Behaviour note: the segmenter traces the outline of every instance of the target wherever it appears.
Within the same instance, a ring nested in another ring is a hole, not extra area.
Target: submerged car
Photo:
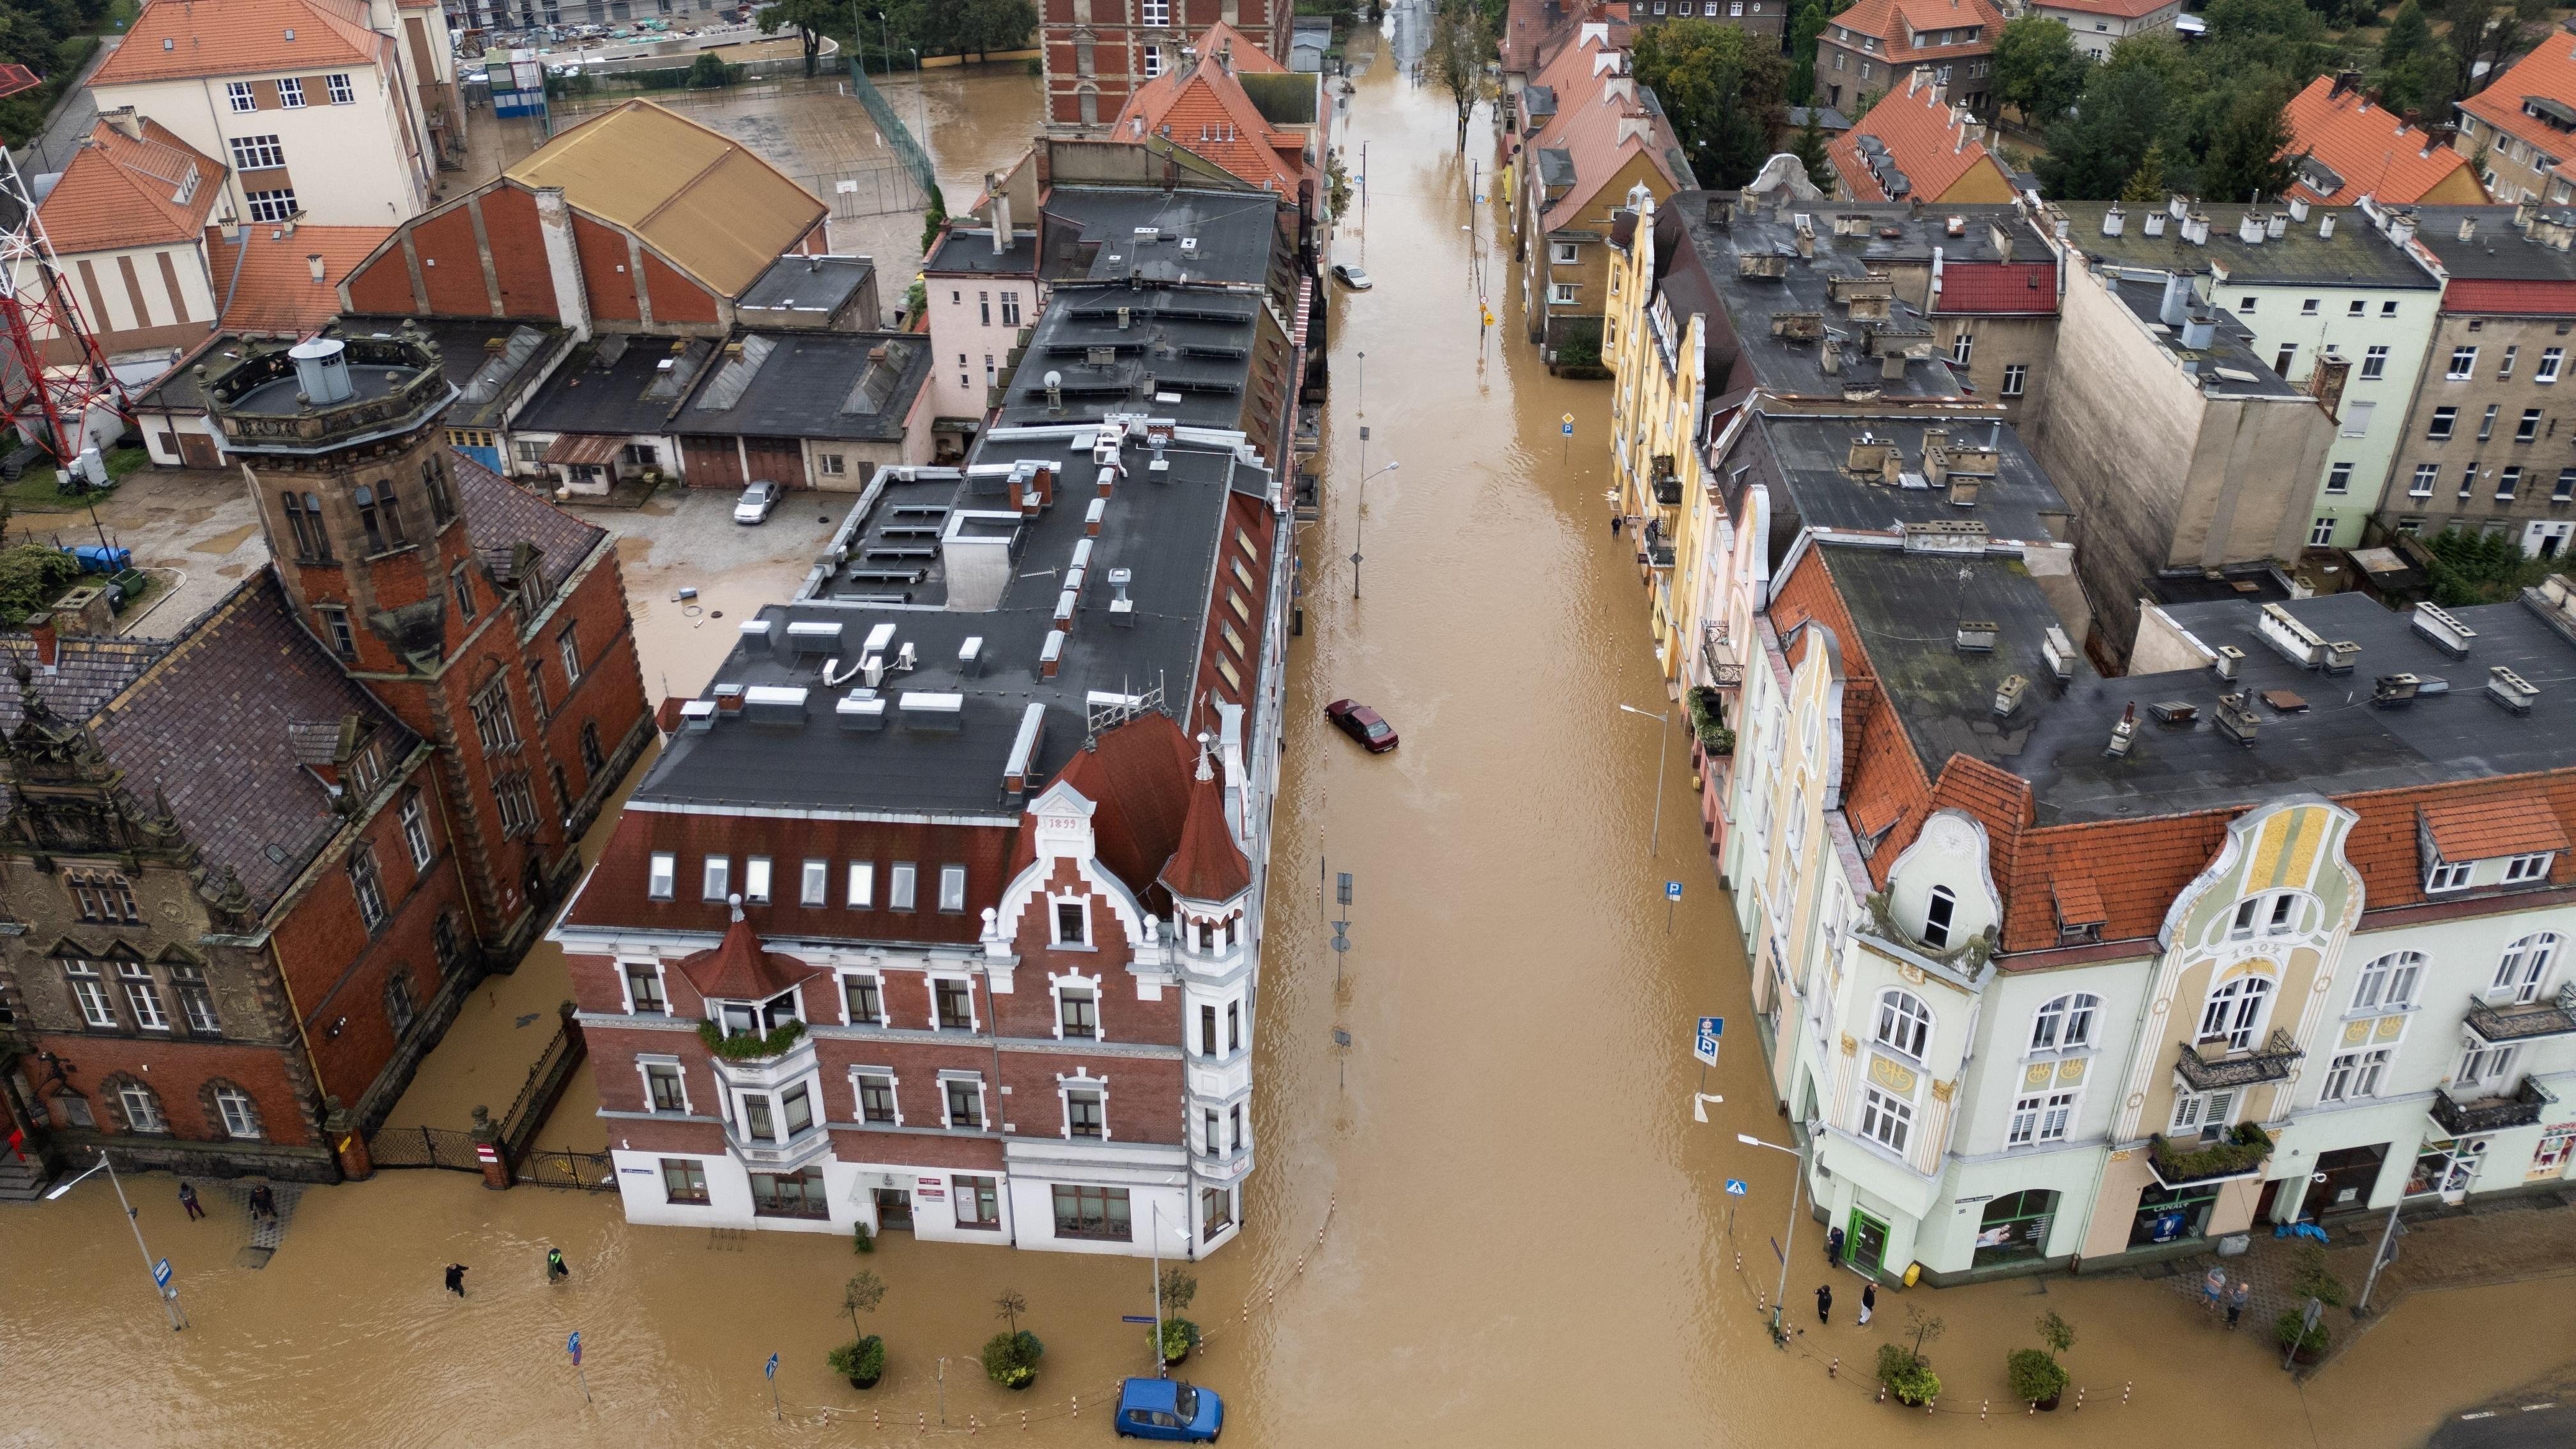
[[[1214,1391],[1198,1388],[1184,1381],[1150,1377],[1130,1377],[1123,1382],[1114,1428],[1119,1437],[1185,1442],[1214,1442],[1220,1436],[1224,1414],[1222,1401]]]
[[[1399,742],[1399,735],[1374,709],[1349,699],[1340,699],[1326,706],[1327,717],[1340,729],[1373,753],[1383,753],[1395,750]]]
[[[1333,276],[1339,280],[1348,288],[1354,290],[1369,290],[1374,284],[1365,269],[1355,265],[1335,263],[1331,269]]]
[[[750,484],[738,500],[733,512],[734,521],[740,524],[758,524],[764,522],[780,501],[782,494],[781,486],[774,481],[760,480]]]

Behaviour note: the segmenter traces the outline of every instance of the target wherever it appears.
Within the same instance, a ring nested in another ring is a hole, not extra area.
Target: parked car
[[[1374,283],[1365,270],[1357,265],[1336,263],[1331,267],[1332,275],[1351,290],[1370,290]]]
[[[1372,753],[1383,753],[1395,750],[1399,742],[1399,735],[1374,709],[1349,699],[1340,699],[1326,706],[1327,717],[1338,727]]]
[[[1215,1442],[1221,1433],[1224,1414],[1222,1401],[1216,1393],[1172,1378],[1132,1377],[1124,1381],[1113,1426],[1119,1437],[1185,1442]]]
[[[759,480],[751,483],[738,500],[733,512],[734,521],[739,524],[754,525],[764,522],[779,503],[783,491],[778,483],[768,480]]]

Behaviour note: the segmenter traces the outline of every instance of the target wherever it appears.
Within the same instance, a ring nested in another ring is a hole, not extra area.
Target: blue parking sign
[[[1693,1056],[1704,1066],[1714,1066],[1717,1061],[1724,1020],[1718,1017],[1699,1017],[1695,1034]]]
[[[1669,901],[1677,901],[1681,899],[1683,894],[1683,883],[1679,881],[1666,881],[1664,889],[1665,898]]]

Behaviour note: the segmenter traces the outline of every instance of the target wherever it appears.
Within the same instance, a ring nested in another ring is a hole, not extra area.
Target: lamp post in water
[[[1778,1287],[1774,1300],[1771,1326],[1776,1340],[1780,1337],[1790,1250],[1793,1243],[1799,1196],[1802,1187],[1803,1157],[1795,1148],[1769,1143],[1748,1134],[1738,1133],[1738,1142],[1786,1153],[1799,1160],[1799,1167],[1793,1171],[1793,1188],[1790,1214],[1780,1251],[1781,1269]]]
[[[175,1288],[165,1283],[140,1231],[138,1215],[127,1199],[106,1151],[101,1148],[99,1163],[57,1186],[44,1195],[47,1201],[60,1199],[82,1180],[104,1169],[108,1174],[134,1235],[140,1253],[174,1331],[184,1328],[186,1324],[179,1307]]]

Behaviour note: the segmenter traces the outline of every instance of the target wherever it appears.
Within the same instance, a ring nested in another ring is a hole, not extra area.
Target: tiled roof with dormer
[[[2576,158],[2576,133],[2532,114],[2533,109],[2554,109],[2560,116],[2576,118],[2576,35],[2553,29],[2536,47],[2484,89],[2458,103],[2459,110],[2530,145],[2552,160],[2551,171],[2563,179],[2576,179],[2568,164]]]
[[[1992,184],[1976,189],[1994,193],[1966,199],[1993,201],[2009,199],[2012,179],[1970,129],[1978,124],[1947,104],[1947,89],[1916,73],[1901,87],[1890,90],[1847,132],[1830,143],[1829,154],[1836,175],[1853,199],[1864,201],[1913,200],[1940,202],[1981,166],[1993,171]],[[1905,185],[1901,192],[1893,190],[1900,175]]]
[[[90,78],[94,88],[186,78],[287,74],[391,62],[392,40],[367,28],[364,5],[347,0],[151,0],[134,20],[124,41]]]
[[[1874,38],[1880,43],[1866,54],[1885,58],[1891,69],[1919,61],[1940,61],[1992,52],[2005,20],[1989,0],[1860,0],[1850,8],[1829,18],[1824,38],[1859,51],[1862,36]],[[1940,43],[1939,37],[1966,29],[1977,29],[1976,39]],[[1916,35],[1931,37],[1935,43],[1916,46]]]
[[[2291,100],[2283,115],[2292,137],[2283,154],[2300,160],[2294,192],[2322,205],[2347,205],[2367,194],[2386,204],[2410,204],[2425,200],[2472,205],[2487,199],[2465,157],[2407,124],[2402,116],[2376,104],[2367,92],[2329,76],[2319,76]]]
[[[194,241],[224,187],[225,169],[149,118],[133,118],[134,134],[129,134],[115,119],[101,119],[74,153],[37,211],[54,251],[65,254]]]

